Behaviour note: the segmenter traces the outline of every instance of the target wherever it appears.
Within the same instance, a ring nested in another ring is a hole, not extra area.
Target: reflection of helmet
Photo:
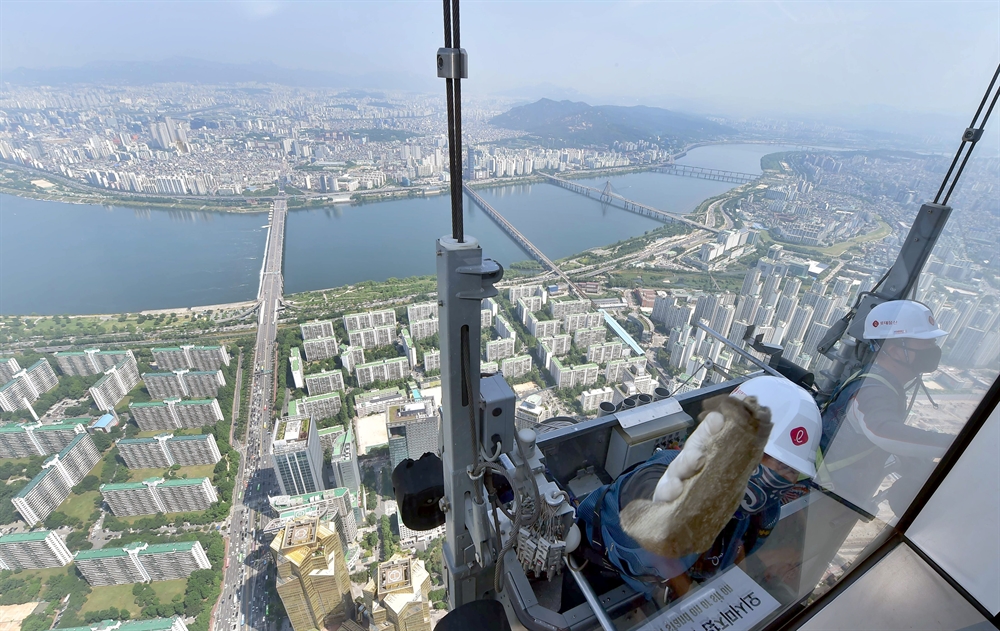
[[[816,475],[815,458],[822,430],[821,414],[816,403],[807,391],[784,378],[761,376],[745,381],[732,392],[731,396],[741,399],[755,395],[759,404],[770,409],[773,428],[764,450],[766,454],[810,477]]]
[[[882,303],[871,309],[865,323],[864,338],[869,340],[905,338],[918,339],[933,339],[949,334],[938,327],[932,313],[928,307],[918,302],[907,300],[896,300]]]

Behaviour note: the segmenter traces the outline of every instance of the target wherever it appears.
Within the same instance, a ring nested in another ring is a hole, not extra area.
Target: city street
[[[246,445],[234,441],[234,447],[241,451],[242,458],[234,489],[233,507],[227,532],[228,546],[221,596],[216,610],[213,628],[217,631],[243,629],[262,630],[268,628],[267,619],[269,594],[266,587],[270,574],[268,551],[263,532],[269,495],[277,494],[277,484],[267,460],[269,446],[272,409],[278,311],[283,291],[282,260],[287,203],[284,198],[277,198],[272,210],[258,297],[258,328],[253,363]]]

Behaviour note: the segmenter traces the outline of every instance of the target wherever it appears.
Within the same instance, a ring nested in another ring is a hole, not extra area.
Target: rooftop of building
[[[102,416],[96,421],[95,421],[93,426],[96,428],[103,428],[116,423],[118,419],[112,414],[108,413]]]
[[[408,359],[405,357],[395,357],[397,358],[392,358],[373,361],[374,362],[367,362],[363,364],[359,364],[356,368],[361,368],[382,365],[389,363],[402,362],[407,362],[408,364]]]
[[[151,352],[162,352],[179,351],[183,351],[185,347],[181,346],[175,347],[155,347],[151,349]],[[216,345],[214,346],[194,346],[186,347],[194,350],[217,350],[222,347]]]
[[[196,541],[189,541],[187,542],[178,542],[149,545],[139,553],[143,555],[190,551],[200,544]]]
[[[305,375],[307,379],[311,377],[324,377],[329,376],[335,374],[341,374],[342,376],[342,371],[339,369],[332,369],[330,370],[322,371]]]
[[[308,416],[298,415],[291,415],[278,419],[275,429],[275,440],[288,442],[291,441],[307,440],[310,426],[311,420]]]
[[[434,416],[435,412],[432,400],[428,399],[404,404],[391,406],[388,411],[388,422],[405,422],[423,419]]]
[[[45,530],[40,530],[36,531],[23,533],[16,533],[0,536],[0,545],[36,541],[41,541],[47,538],[51,531]]]
[[[216,370],[202,371],[187,370],[183,370],[166,372],[151,372],[142,374],[142,378],[152,377],[157,378],[176,377],[178,373],[182,372],[188,376],[199,375],[215,375],[221,371]]]
[[[331,450],[331,458],[340,457],[348,449],[353,445],[353,430],[349,428],[348,430],[341,435],[335,438]]]
[[[303,398],[304,401],[308,401],[310,402],[336,398],[339,399],[340,395],[338,391],[334,391],[332,392],[309,396]]]
[[[205,405],[210,404],[217,399],[195,399],[183,400],[176,398],[172,399],[167,399],[160,401],[138,402],[129,404],[129,408],[136,407],[162,407],[168,405],[168,402],[177,405]]]
[[[168,480],[153,477],[139,482],[112,483],[102,484],[99,488],[100,492],[111,491],[134,490],[141,490],[151,485],[155,485],[168,488],[172,487],[195,486],[202,485],[207,478],[172,479]]]
[[[14,497],[17,498],[25,498],[33,488],[34,488],[53,470],[49,468],[45,468],[29,481]]]
[[[316,542],[319,528],[319,518],[301,520],[290,523],[286,525],[282,533],[281,546],[282,550],[306,545],[310,545]]]

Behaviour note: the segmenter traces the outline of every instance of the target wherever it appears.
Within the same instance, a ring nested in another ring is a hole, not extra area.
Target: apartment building
[[[500,365],[500,371],[506,379],[510,379],[522,376],[530,372],[532,368],[532,358],[528,355],[522,355],[503,359]]]
[[[290,402],[289,413],[290,416],[302,415],[307,415],[316,420],[331,418],[337,415],[342,408],[340,393],[336,392],[328,392],[328,393],[312,396],[308,396],[298,400]]]
[[[176,465],[182,466],[193,466],[217,463],[222,457],[214,436],[210,434],[175,436],[171,434],[161,434],[150,438],[122,439],[117,442],[120,454],[125,461],[127,467],[131,469],[166,468]]]
[[[364,387],[378,381],[390,381],[402,379],[409,373],[409,362],[404,356],[396,358],[367,363],[356,366],[356,377],[360,386]]]
[[[98,550],[87,550],[76,553],[74,560],[80,572],[92,587],[179,579],[189,577],[194,571],[211,568],[211,564],[199,541],[161,544],[133,543],[120,548],[105,548]]]
[[[548,301],[549,312],[552,317],[560,319],[569,314],[587,313],[590,309],[591,301],[583,298],[578,300],[554,301]]]
[[[31,532],[7,534],[0,537],[0,570],[36,569],[62,567],[72,562],[73,556],[62,539],[55,531],[40,530]]]
[[[6,383],[12,379],[15,374],[21,370],[19,363],[16,358],[10,357],[8,358],[0,358],[0,384]]]
[[[305,387],[309,396],[313,396],[338,391],[344,391],[345,389],[342,370],[337,369],[304,375]]]
[[[430,337],[438,333],[440,321],[436,319],[428,319],[411,321],[409,329],[414,340],[418,340]]]
[[[157,399],[182,398],[205,398],[216,397],[220,388],[226,385],[224,376],[221,370],[211,371],[192,371],[184,369],[169,372],[143,373],[142,378],[152,398]]]
[[[604,364],[610,361],[622,358],[623,354],[623,345],[621,342],[613,341],[609,342],[590,344],[587,348],[587,353],[586,355],[588,362],[600,364]]]
[[[395,310],[390,309],[368,312],[362,313],[348,314],[343,317],[344,326],[348,332],[357,330],[388,326],[395,326],[397,322],[396,319]]]
[[[335,332],[333,322],[329,320],[313,320],[300,324],[300,329],[303,340],[308,340],[331,337],[335,337]]]
[[[395,326],[381,326],[373,328],[353,330],[348,333],[349,340],[349,344],[354,347],[359,347],[363,349],[371,349],[391,345],[395,339]]]
[[[68,497],[71,491],[100,461],[101,455],[89,434],[78,434],[65,448],[45,461],[42,466],[42,471],[38,474],[12,498],[12,503],[30,527],[42,521]]]
[[[182,400],[178,398],[173,398],[162,401],[155,401],[129,404],[129,410],[141,430],[146,431],[168,431],[176,429],[197,428],[213,425],[224,418],[217,399],[202,399]]]
[[[580,348],[589,348],[590,345],[604,343],[606,340],[607,329],[602,325],[589,328],[585,328],[577,329],[573,336],[573,341],[576,346]]]
[[[586,412],[598,409],[601,403],[606,402],[612,402],[614,395],[614,390],[608,385],[603,388],[588,390],[581,393],[580,400],[584,412]]]
[[[184,369],[200,371],[211,371],[218,370],[223,366],[229,366],[231,358],[225,346],[205,346],[183,345],[178,347],[164,347],[151,349],[153,357],[160,370],[171,371]]]
[[[578,330],[595,327],[601,325],[604,319],[602,314],[598,312],[585,312],[581,313],[570,313],[563,316],[562,323],[566,333],[573,333]]]
[[[11,412],[21,409],[26,409],[43,394],[57,387],[58,379],[47,359],[43,358],[32,364],[29,368],[19,370],[5,383],[0,388],[0,409],[7,412]]]
[[[60,372],[68,376],[90,376],[99,374],[127,360],[135,361],[134,355],[131,350],[101,350],[97,348],[91,348],[80,351],[58,351],[53,354]]]
[[[341,362],[344,368],[349,374],[354,372],[355,367],[365,363],[364,349],[358,347],[354,347],[346,345],[340,345],[340,352]]]
[[[412,323],[416,321],[434,319],[439,318],[439,307],[437,301],[430,301],[422,303],[415,303],[407,306],[407,316],[408,322]]]
[[[545,320],[539,320],[534,314],[529,313],[527,318],[526,327],[531,334],[536,337],[552,337],[559,334],[562,323],[560,320],[551,319]]]
[[[440,370],[440,350],[425,351],[423,358],[424,371]]]
[[[304,340],[302,345],[305,355],[307,361],[318,361],[336,356],[340,347],[337,339],[333,336]]]
[[[102,410],[111,410],[139,383],[140,378],[137,364],[130,351],[128,356],[117,364],[104,371],[104,376],[93,385],[89,390],[90,395],[97,407]]]
[[[599,372],[599,365],[591,363],[574,366],[564,366],[558,358],[553,357],[550,363],[549,370],[558,388],[572,388],[578,385],[587,386],[596,383]]]
[[[178,479],[151,478],[138,482],[101,485],[100,492],[115,516],[129,516],[166,513],[190,512],[204,510],[219,499],[217,494],[209,478]]]
[[[23,458],[48,455],[62,451],[78,435],[86,433],[86,427],[82,421],[89,423],[90,419],[67,419],[54,423],[12,423],[0,425],[0,458]]]

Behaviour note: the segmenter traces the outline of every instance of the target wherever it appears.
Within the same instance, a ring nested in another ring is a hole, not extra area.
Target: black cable
[[[978,139],[974,138],[971,142],[968,150],[943,201],[946,206],[953,191],[959,180]],[[982,132],[997,102],[997,99],[1000,94],[1000,89],[994,95],[991,104],[984,117],[980,126],[977,131]],[[1000,73],[1000,66],[998,66],[998,73]]]
[[[946,204],[960,177],[966,163],[978,139],[975,135],[969,140],[963,133],[963,139],[934,199],[934,204],[938,202],[967,143],[972,145],[966,155],[951,185],[943,203]],[[968,129],[974,129],[979,116],[989,97],[1000,74],[1000,64],[997,69],[971,122]],[[995,95],[988,111],[979,126],[978,131],[982,132],[997,100]]]
[[[452,215],[452,236],[458,242],[464,242],[464,220],[461,201],[461,179],[455,177],[455,165],[459,162],[460,152],[456,157],[456,147],[460,142],[460,135],[456,133],[456,120],[460,120],[460,107],[457,111],[455,105],[456,98],[461,99],[459,90],[456,97],[455,84],[459,79],[446,78],[447,114],[447,122],[449,143],[449,162]],[[452,0],[443,0],[444,36],[444,48],[452,49],[453,31],[456,27],[457,19],[453,19],[452,8]],[[460,129],[460,121],[457,128]]]
[[[462,135],[461,62],[460,57],[460,71],[453,81],[454,101],[454,121],[455,137],[454,160],[451,164],[451,176],[453,191],[452,207],[453,223],[457,223],[460,236],[456,238],[460,242],[464,242],[464,231],[463,194],[462,151],[463,139]],[[452,32],[455,50],[460,50],[460,0],[452,0]]]

